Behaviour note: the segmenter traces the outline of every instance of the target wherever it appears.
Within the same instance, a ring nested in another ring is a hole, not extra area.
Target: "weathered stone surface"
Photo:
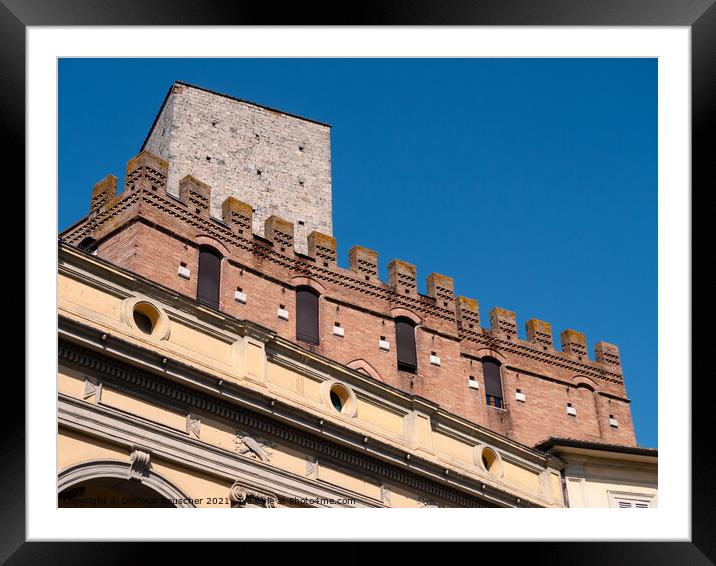
[[[222,218],[222,205],[229,196],[254,206],[253,232],[263,236],[265,220],[274,214],[295,224],[295,250],[306,254],[308,234],[314,230],[332,236],[331,164],[330,155],[330,127],[322,124],[186,85],[177,84],[173,87],[143,148],[169,162],[167,192],[178,196],[180,180],[189,174],[212,187],[210,215]]]

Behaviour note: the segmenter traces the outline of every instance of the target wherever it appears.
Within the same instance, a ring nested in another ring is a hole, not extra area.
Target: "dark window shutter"
[[[313,289],[306,287],[299,287],[296,292],[296,335],[298,339],[317,344],[319,344],[319,297]]]
[[[487,396],[502,399],[502,391],[500,366],[496,361],[489,359],[483,359],[483,370],[485,385],[485,392]]]
[[[204,247],[200,248],[197,296],[197,300],[201,303],[214,308],[219,308],[220,273],[221,267],[221,257],[213,248]]]
[[[398,318],[395,322],[398,365],[399,370],[414,372],[417,370],[417,360],[415,334],[415,326],[409,319],[403,318]]]

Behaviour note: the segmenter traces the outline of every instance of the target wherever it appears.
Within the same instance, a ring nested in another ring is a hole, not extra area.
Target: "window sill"
[[[300,336],[296,336],[296,340],[298,341],[307,343],[315,346],[320,345],[320,340],[316,340],[309,338]]]

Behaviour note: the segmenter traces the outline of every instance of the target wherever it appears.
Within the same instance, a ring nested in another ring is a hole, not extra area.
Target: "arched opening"
[[[485,390],[486,402],[488,406],[492,406],[498,408],[503,408],[503,397],[501,373],[501,365],[497,359],[486,357],[482,360],[484,383],[485,381]]]
[[[417,360],[415,330],[415,324],[411,319],[402,316],[395,319],[396,345],[398,364],[398,369],[402,371],[407,371],[413,373],[417,372]]]
[[[140,472],[141,478],[132,473],[132,461],[102,460],[84,461],[64,469],[58,475],[58,507],[154,507],[158,508],[175,507],[195,507],[194,501],[173,484],[150,468]]]
[[[296,289],[296,338],[313,344],[319,344],[319,295],[317,291],[310,287],[306,286],[301,286]]]
[[[58,497],[58,508],[171,508],[176,506],[172,501],[150,487],[136,480],[112,477],[98,477],[78,483],[59,492]]]
[[[216,309],[219,308],[220,277],[222,255],[212,247],[202,245],[199,249],[199,263],[197,293],[197,300],[201,303]]]

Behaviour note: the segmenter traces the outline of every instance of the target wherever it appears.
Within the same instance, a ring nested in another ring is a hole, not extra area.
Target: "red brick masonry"
[[[336,266],[336,243],[332,237],[313,231],[308,238],[308,256],[294,252],[294,225],[274,215],[266,220],[266,239],[251,233],[252,206],[230,197],[223,203],[223,219],[209,217],[210,187],[189,175],[180,182],[179,199],[166,193],[168,163],[144,151],[128,163],[125,190],[116,196],[117,179],[109,175],[92,189],[90,214],[60,235],[69,244],[78,245],[89,236],[97,241],[98,256],[185,295],[196,298],[199,245],[210,244],[223,255],[221,279],[220,309],[229,315],[259,323],[313,351],[364,372],[388,384],[433,401],[446,410],[531,446],[549,437],[565,437],[634,446],[635,438],[617,347],[600,341],[595,348],[595,361],[589,359],[584,334],[568,329],[561,334],[561,352],[554,349],[550,324],[533,319],[527,322],[527,342],[518,338],[515,313],[498,307],[489,312],[490,329],[481,328],[477,300],[454,296],[452,278],[433,273],[428,276],[428,296],[418,293],[414,266],[396,259],[390,263],[388,284],[378,279],[377,253],[357,245],[349,251],[350,270]],[[309,283],[320,292],[320,344],[316,346],[295,339],[295,287]],[[418,373],[397,371],[394,318],[406,315],[417,322]],[[486,406],[481,360],[486,355],[501,361],[505,407],[501,409]],[[290,312],[288,322],[276,316],[280,304]],[[238,288],[246,294],[245,305],[233,298]],[[177,273],[182,262],[190,271],[188,280]],[[378,348],[381,336],[391,345],[388,351]],[[470,375],[479,382],[479,390],[467,386]],[[345,331],[342,337],[332,333],[335,322]],[[440,365],[430,364],[433,351],[440,359]],[[576,416],[568,415],[567,403],[576,409]],[[524,402],[516,399],[517,388],[524,396]],[[612,414],[617,426],[609,423]]]

